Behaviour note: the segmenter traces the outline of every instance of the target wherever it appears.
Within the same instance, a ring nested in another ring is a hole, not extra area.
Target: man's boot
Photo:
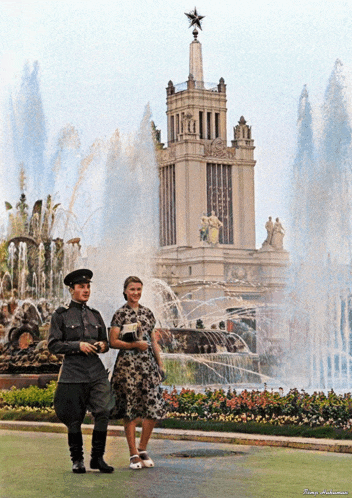
[[[72,462],[72,472],[77,473],[85,473],[86,469],[84,465],[83,452],[83,443],[82,432],[76,433],[68,433],[68,440],[70,451],[71,458]]]
[[[105,450],[105,448],[107,433],[106,431],[101,431],[93,430],[92,441],[92,448],[90,466],[93,469],[99,469],[100,472],[105,473],[111,473],[114,471],[114,467],[110,466],[104,461],[103,457]]]

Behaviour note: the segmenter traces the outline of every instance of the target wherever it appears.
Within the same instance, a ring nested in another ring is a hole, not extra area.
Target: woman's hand
[[[158,369],[159,367],[159,373],[161,382],[164,382],[165,381],[167,376],[166,372],[163,368],[159,366]]]
[[[124,349],[126,350],[137,349],[141,351],[145,351],[149,346],[148,342],[143,340],[139,341],[131,342],[126,342],[122,341],[119,339],[120,333],[120,328],[118,327],[111,327],[110,334],[110,346],[115,349]]]
[[[146,341],[142,340],[143,341],[138,341],[133,344],[135,344],[135,348],[141,351],[144,351],[148,349],[149,345],[150,344]]]

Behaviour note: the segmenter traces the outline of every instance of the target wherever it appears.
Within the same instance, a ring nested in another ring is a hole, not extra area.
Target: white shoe
[[[141,461],[140,461],[133,463],[132,460],[134,458],[140,458],[138,454],[137,454],[130,456],[130,461],[129,468],[134,469],[132,470],[142,469],[143,466]]]
[[[147,451],[139,451],[139,455],[142,461],[142,465],[145,467],[149,468],[154,467],[154,463],[152,459],[148,456]]]

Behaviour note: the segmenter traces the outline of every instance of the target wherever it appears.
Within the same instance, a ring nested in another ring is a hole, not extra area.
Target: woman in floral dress
[[[162,418],[166,412],[160,384],[164,375],[162,362],[155,337],[154,328],[156,321],[151,310],[139,304],[143,285],[141,280],[137,277],[131,276],[126,279],[124,285],[124,296],[127,303],[115,312],[111,322],[110,341],[110,346],[119,350],[112,378],[112,384],[116,397],[116,404],[112,414],[114,418],[123,418],[126,437],[130,452],[130,468],[137,469],[144,467],[153,467],[154,463],[147,453],[146,448],[157,419]],[[124,325],[137,324],[139,337],[127,343],[122,337]],[[142,418],[142,431],[138,449],[135,442],[136,425]]]

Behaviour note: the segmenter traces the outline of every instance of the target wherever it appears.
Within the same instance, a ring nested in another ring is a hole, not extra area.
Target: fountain
[[[314,138],[313,117],[307,89],[303,89],[300,99],[298,122],[298,145],[293,174],[292,214],[292,259],[291,276],[287,294],[286,327],[281,333],[286,335],[288,347],[284,360],[286,366],[281,372],[290,384],[312,389],[350,390],[352,386],[352,366],[351,357],[352,331],[351,218],[352,181],[351,158],[351,130],[348,109],[346,80],[341,62],[337,60],[326,91],[320,130],[317,125],[315,131],[321,135]]]
[[[144,282],[143,303],[155,312],[160,339],[169,376],[169,383],[200,385],[260,382],[268,377],[259,375],[259,359],[255,349],[257,340],[254,328],[247,327],[237,311],[246,308],[239,299],[238,308],[226,316],[216,299],[205,304],[201,299],[175,296],[165,282],[155,278],[155,263],[158,247],[158,202],[159,196],[158,169],[148,105],[136,135],[127,139],[116,131],[108,141],[97,140],[86,154],[82,150],[78,132],[69,124],[58,133],[57,150],[49,160],[50,168],[42,160],[45,141],[45,124],[41,106],[38,79],[38,64],[32,71],[26,65],[20,94],[13,99],[13,128],[12,139],[16,149],[15,161],[21,160],[20,166],[11,170],[20,177],[20,200],[13,209],[13,196],[6,205],[9,214],[8,235],[2,244],[7,251],[4,270],[1,274],[1,292],[4,300],[12,300],[21,306],[26,299],[36,307],[42,298],[54,308],[68,299],[68,294],[63,285],[63,275],[77,266],[88,266],[94,271],[93,288],[90,304],[100,310],[106,323],[110,322],[113,312],[123,303],[122,284],[127,274],[138,274]],[[37,101],[38,137],[39,148],[36,152],[45,182],[46,193],[50,192],[45,205],[35,196],[44,194],[27,177],[31,174],[32,162],[27,163],[26,151],[33,156],[32,146],[20,137],[30,118],[26,98]],[[37,340],[46,337],[41,334],[30,334],[29,326],[21,331],[27,334],[23,339],[22,360],[13,361],[12,352],[6,349],[7,365],[17,363],[23,373],[26,362],[40,371],[44,370],[43,361],[52,372],[57,358],[48,357],[46,362]],[[112,369],[116,355],[116,350],[102,357],[107,368]],[[19,342],[19,330],[23,323],[9,334],[15,342]],[[28,213],[27,198],[34,203],[31,217]],[[244,338],[246,333],[252,342],[249,349]],[[28,350],[25,338],[33,343],[32,349]],[[201,326],[205,329],[196,328],[196,316]],[[16,182],[12,179],[8,179],[11,185]]]
[[[242,300],[238,300],[238,309],[224,312],[224,302],[234,304],[234,298],[229,296],[213,299],[206,303],[196,294],[204,292],[204,283],[192,292],[192,298],[188,295],[177,297],[167,283],[159,279],[152,279],[155,310],[158,324],[157,335],[168,374],[165,384],[200,388],[206,386],[235,385],[242,386],[255,386],[269,380],[271,372],[261,372],[259,355],[257,353],[257,341],[256,324],[253,318],[253,308],[246,309]],[[219,283],[209,282],[205,285],[218,287]],[[260,318],[260,306],[255,312]],[[201,308],[202,314],[198,313]]]
[[[189,386],[200,388],[206,386],[243,385],[256,384],[262,382],[262,376],[259,372],[259,358],[257,354],[251,352],[244,340],[237,333],[227,333],[222,330],[190,329],[174,329],[157,329],[157,339],[162,351],[163,360],[168,376],[164,384],[168,385]]]
[[[7,239],[2,243],[3,255],[2,265],[4,274],[0,278],[0,296],[1,302],[0,324],[2,332],[2,338],[0,342],[0,387],[10,387],[15,380],[17,386],[23,387],[33,383],[43,385],[57,376],[41,374],[58,373],[63,358],[52,355],[47,351],[45,340],[52,312],[64,297],[63,273],[75,266],[79,251],[79,238],[70,240],[66,243],[60,238],[53,239],[52,234],[55,224],[55,213],[59,205],[52,206],[50,194],[43,209],[42,201],[36,201],[33,207],[32,214],[28,215],[28,206],[23,192],[14,210],[10,203],[6,202],[9,218]],[[13,374],[20,374],[20,377],[13,378]]]
[[[122,284],[127,274],[138,274],[144,282],[143,303],[155,310],[159,337],[169,374],[169,383],[196,384],[261,382],[276,377],[287,384],[314,389],[351,389],[352,310],[351,251],[351,139],[346,86],[342,64],[337,60],[326,93],[321,124],[314,120],[306,88],[302,92],[299,109],[298,145],[292,180],[292,264],[284,309],[273,324],[273,314],[264,302],[254,308],[247,307],[241,298],[229,297],[229,306],[224,305],[227,293],[208,293],[208,300],[197,297],[196,281],[192,279],[192,295],[176,296],[165,282],[154,278],[158,233],[158,169],[148,106],[135,137],[123,137],[116,131],[108,141],[96,140],[87,153],[83,151],[77,130],[69,124],[59,132],[56,151],[46,163],[46,141],[45,122],[38,81],[39,65],[25,66],[20,90],[12,95],[7,129],[12,130],[6,150],[7,156],[0,164],[7,164],[7,171],[0,171],[2,183],[9,187],[9,202],[5,205],[9,215],[8,234],[1,243],[0,291],[8,310],[14,305],[21,307],[26,300],[38,308],[39,300],[44,299],[56,306],[68,297],[62,282],[64,273],[76,266],[89,266],[94,272],[91,305],[99,309],[108,324],[115,309],[122,304]],[[252,161],[253,140],[247,122],[241,118],[230,151],[221,140],[205,146],[211,158],[230,158],[239,151]],[[181,135],[183,141],[196,140],[205,130],[197,130],[195,118],[170,116],[170,144]],[[36,341],[39,334],[29,321],[7,331],[15,342]],[[258,270],[273,268],[279,260],[271,259],[283,245],[278,243],[272,247],[264,246],[260,255],[264,263]],[[182,89],[176,89],[170,80],[167,91],[170,102],[179,97]],[[236,283],[229,280],[225,282],[200,281],[199,289]],[[229,273],[236,279],[246,274],[246,269],[234,267]],[[220,78],[218,88],[208,97],[226,93],[224,80]],[[104,360],[108,368],[112,368],[117,353],[113,350]],[[190,75],[186,91],[196,89],[194,75]],[[199,124],[208,120],[201,109]],[[191,46],[201,47],[195,38]],[[32,215],[28,214],[29,204],[33,206]],[[246,285],[257,285],[252,278]],[[175,157],[170,147],[170,162]],[[187,276],[193,276],[191,264]],[[211,128],[209,115],[209,141]],[[20,194],[20,201],[13,207]]]

